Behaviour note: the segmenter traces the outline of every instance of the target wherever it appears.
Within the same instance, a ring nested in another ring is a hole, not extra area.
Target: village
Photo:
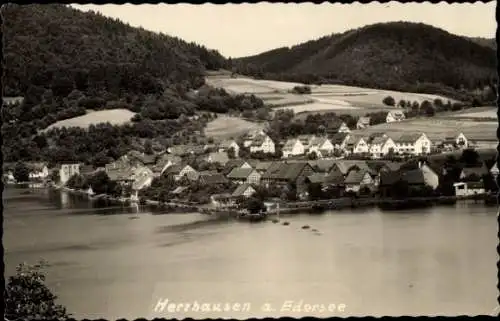
[[[49,169],[45,163],[26,163],[30,181],[49,182],[60,188],[83,190],[92,197],[98,194],[109,194],[131,202],[168,202],[180,204],[201,205],[211,208],[225,208],[238,207],[242,202],[258,195],[261,200],[276,198],[290,202],[351,197],[408,198],[414,196],[447,196],[466,197],[491,194],[497,191],[495,182],[498,175],[498,168],[494,156],[488,158],[480,157],[476,151],[495,150],[497,143],[495,137],[479,136],[467,137],[461,132],[432,138],[423,132],[398,134],[388,133],[356,134],[342,121],[323,135],[301,135],[274,142],[264,129],[253,130],[240,137],[202,145],[174,145],[162,151],[149,152],[133,150],[101,169],[79,163],[68,163]],[[4,183],[15,183],[15,164],[4,163]],[[116,187],[98,186],[89,179],[99,174]],[[404,120],[404,113],[388,112],[387,123]],[[362,129],[370,124],[368,117],[360,117],[355,129]],[[433,155],[445,156],[446,152],[451,155],[433,159]]]

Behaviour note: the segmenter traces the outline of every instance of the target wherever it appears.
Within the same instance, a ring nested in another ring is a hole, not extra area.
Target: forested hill
[[[496,52],[489,46],[481,45],[464,37],[453,35],[445,31],[428,25],[404,22],[392,22],[376,24],[307,42],[290,48],[281,48],[253,56],[233,60],[234,68],[240,73],[274,79],[309,82],[338,83],[371,87],[412,91],[439,91],[445,95],[448,91],[458,93],[460,89],[471,90],[490,84],[496,77]]]
[[[7,96],[22,95],[30,85],[44,86],[72,81],[78,90],[88,90],[87,86],[101,87],[104,83],[111,91],[113,86],[125,89],[133,85],[125,82],[147,74],[159,79],[166,84],[170,83],[187,82],[191,85],[198,85],[205,69],[216,69],[224,67],[225,59],[217,52],[192,43],[188,43],[177,38],[158,34],[138,28],[134,28],[117,20],[105,17],[101,14],[90,12],[83,12],[61,4],[23,5],[8,4],[2,7],[4,23],[5,90]]]

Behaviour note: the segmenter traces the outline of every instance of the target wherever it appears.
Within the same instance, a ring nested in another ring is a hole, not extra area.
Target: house
[[[219,185],[228,183],[228,180],[223,174],[219,173],[201,173],[200,171],[199,179],[199,183],[205,185]]]
[[[220,152],[228,152],[231,148],[234,152],[234,157],[237,158],[239,157],[239,152],[240,148],[236,141],[232,139],[228,140],[226,140],[220,143],[218,150]]]
[[[49,171],[46,163],[28,162],[30,163],[26,163],[27,168],[28,166],[29,172],[29,176],[30,180],[42,179],[46,179],[49,175]]]
[[[128,159],[135,165],[147,166],[151,166],[155,164],[156,160],[156,155],[152,154],[147,154],[140,152],[136,150],[132,150],[127,153]]]
[[[255,139],[260,136],[266,135],[266,133],[261,129],[257,129],[255,130],[249,131],[243,138],[243,146],[246,147],[250,147],[252,144],[254,139]]]
[[[382,197],[390,196],[390,191],[393,185],[399,181],[405,181],[409,187],[415,188],[416,187],[429,187],[435,190],[439,185],[439,175],[424,162],[418,162],[419,167],[415,169],[401,169],[397,171],[384,171],[380,172],[380,177],[379,190]]]
[[[252,168],[234,168],[227,176],[228,179],[235,182],[240,184],[244,183],[255,184],[260,184],[261,174],[254,169]]]
[[[366,161],[360,160],[341,160],[335,162],[330,171],[329,174],[334,176],[339,175],[344,176],[342,177],[347,177],[350,171],[356,171],[363,170],[368,172],[372,172]]]
[[[233,160],[229,160],[226,164],[225,163],[224,170],[221,172],[225,175],[229,174],[234,168],[252,168],[252,166],[246,161],[242,159],[231,159]]]
[[[332,154],[334,150],[334,146],[328,138],[324,137],[314,137],[311,141],[309,146],[308,153],[308,154],[312,153],[316,153],[316,155],[320,158],[326,157]]]
[[[276,162],[271,165],[266,172],[262,175],[262,179],[264,183],[267,187],[271,184],[276,184],[281,186],[290,184],[295,186],[296,190],[299,195],[307,190],[306,181],[305,183],[306,178],[314,173],[313,169],[308,163],[300,162],[295,163],[287,162]]]
[[[139,198],[138,195],[140,190],[142,190],[150,186],[154,177],[154,175],[151,169],[145,166],[141,166],[132,171],[132,175],[131,177],[133,180],[132,185],[132,189],[131,200],[136,202]]]
[[[328,173],[336,163],[336,160],[330,159],[317,159],[319,160],[308,161],[309,165],[316,171],[314,172],[324,173]]]
[[[182,158],[181,157],[169,154],[162,154],[161,156],[157,157],[156,163],[152,166],[150,166],[151,170],[152,170],[155,177],[157,177],[161,176],[166,169],[171,166],[176,164],[180,164],[182,162]]]
[[[333,146],[334,146],[334,150],[344,150],[346,147],[347,143],[351,137],[350,134],[343,132],[345,133],[337,133],[332,136],[331,136],[330,140]]]
[[[265,135],[260,135],[254,138],[250,146],[250,152],[253,153],[260,152],[274,154],[275,152],[275,144],[270,137],[264,134]]]
[[[401,111],[389,111],[387,114],[386,119],[386,123],[395,122],[401,121],[405,119],[405,116],[403,112]]]
[[[126,185],[130,186],[133,184],[134,180],[134,173],[135,167],[130,167],[126,168],[119,168],[111,170],[107,170],[106,173],[110,180],[115,182],[123,186]]]
[[[399,154],[422,155],[429,154],[431,150],[432,143],[425,133],[412,133],[408,134],[403,134],[398,137],[393,139],[396,146],[396,150]]]
[[[228,193],[224,193],[222,194],[215,194],[210,196],[210,199],[213,206],[218,207],[231,207],[235,206],[236,202],[236,198],[232,196],[233,195]]]
[[[376,137],[370,142],[369,147],[369,152],[372,158],[378,158],[383,157],[387,155],[392,152],[393,153],[397,152],[396,151],[396,145],[392,139],[393,138],[383,136],[381,137]]]
[[[357,171],[350,171],[344,181],[345,187],[345,192],[352,192],[359,193],[362,188],[367,187],[373,190],[374,182],[372,177],[369,172],[362,170]]]
[[[234,197],[243,197],[247,198],[250,197],[256,193],[256,191],[250,184],[246,183],[239,185],[232,194],[231,196]]]
[[[295,139],[289,139],[282,148],[283,158],[287,158],[291,156],[299,155],[303,155],[305,152],[305,148],[301,140],[299,139],[293,138]]]
[[[297,138],[302,144],[303,145],[305,150],[306,150],[310,147],[312,140],[317,136],[313,135],[299,135]]]
[[[350,130],[346,123],[341,120],[342,119],[337,118],[328,124],[328,128],[326,129],[326,133],[331,136],[337,133],[350,133]]]
[[[370,126],[371,118],[372,117],[360,117],[356,125],[356,129],[362,129],[366,128]]]
[[[483,182],[458,182],[453,184],[453,185],[455,189],[455,195],[458,196],[463,196],[480,195],[485,194],[485,188]]]
[[[217,163],[223,165],[224,165],[229,161],[229,157],[227,153],[228,152],[211,152],[206,156],[205,160],[210,163]]]
[[[369,145],[366,138],[355,138],[355,141],[352,146],[352,153],[355,154],[364,154],[369,152]],[[349,147],[350,141],[348,144],[348,148],[350,147],[350,145]]]
[[[197,171],[190,166],[185,164],[177,164],[169,167],[164,171],[163,175],[171,176],[177,181],[185,177],[190,180],[194,181],[198,180],[198,175]]]
[[[70,164],[62,164],[60,169],[59,172],[60,181],[62,185],[65,185],[70,178],[74,175],[79,175],[80,173],[80,168],[82,164],[78,163],[74,163]]]
[[[468,148],[468,140],[463,133],[459,133],[456,137],[455,141],[457,146],[462,149],[464,149]]]
[[[261,174],[265,173],[272,165],[272,164],[276,162],[270,161],[257,161],[254,163],[250,163],[253,164],[254,169]]]

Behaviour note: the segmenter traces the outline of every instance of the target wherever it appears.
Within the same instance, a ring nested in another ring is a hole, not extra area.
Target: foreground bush
[[[16,274],[10,277],[5,287],[4,299],[5,307],[5,319],[12,320],[63,320],[68,319],[70,315],[66,312],[66,308],[55,303],[56,297],[45,284],[45,276],[42,270],[46,265],[43,261],[35,265],[20,264],[16,269]]]

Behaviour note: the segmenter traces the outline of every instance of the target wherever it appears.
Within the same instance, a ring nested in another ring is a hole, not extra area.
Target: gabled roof
[[[351,168],[355,166],[356,166],[360,169],[365,170],[370,170],[369,166],[368,166],[366,161],[362,160],[342,160],[338,161],[334,161],[340,171],[343,175],[346,175]]]
[[[278,163],[280,162],[266,161],[259,161],[252,165],[258,171],[267,171],[273,164],[274,163]]]
[[[313,173],[313,174],[307,177],[308,181],[312,183],[323,183],[327,181],[327,175],[324,173]]]
[[[232,179],[246,179],[251,173],[255,171],[253,168],[234,168],[227,176],[227,178]]]
[[[309,161],[309,165],[314,168],[315,166],[321,172],[326,172],[330,171],[333,166],[334,166],[336,162],[335,160],[325,159],[319,159],[321,160]]]
[[[393,139],[395,143],[413,143],[417,141],[422,135],[422,133],[409,133],[407,134],[403,134],[398,137],[394,139]]]
[[[310,141],[310,145],[311,147],[315,146],[319,147],[326,143],[329,140],[325,137],[315,137]]]
[[[208,185],[224,184],[227,183],[227,179],[223,175],[219,173],[214,173],[216,174],[200,174],[199,179],[199,180]]]
[[[145,165],[150,165],[155,163],[156,161],[156,155],[152,154],[148,154],[142,153],[136,150],[132,150],[127,153],[127,156],[132,159],[134,159],[140,162]]]
[[[239,185],[234,191],[232,194],[233,197],[238,197],[244,195],[245,191],[250,188],[254,190],[255,193],[255,190],[250,184],[246,183],[243,184]]]
[[[343,175],[336,173],[328,173],[325,179],[325,183],[333,185],[342,185],[345,183],[345,179]]]
[[[349,173],[345,179],[345,184],[357,184],[361,183],[363,179],[368,172],[364,170],[361,170],[357,171],[350,171]]]
[[[303,163],[278,163],[271,165],[267,171],[263,174],[262,178],[270,180],[278,180],[295,181],[306,167],[311,165],[307,163]]]
[[[425,181],[423,173],[421,169],[413,169],[415,170],[411,170],[403,172],[401,178],[409,184],[412,185],[418,185],[425,184]]]
[[[268,136],[266,135],[259,135],[252,139],[252,143],[251,146],[257,147],[261,146],[264,142],[267,137],[268,139]]]
[[[384,137],[376,136],[378,137],[374,137],[371,142],[371,145],[381,145],[385,144],[388,139],[391,139],[388,137]]]
[[[333,135],[330,140],[334,145],[338,145],[342,144],[348,135],[350,135],[349,133],[341,132],[340,132]]]
[[[294,147],[297,143],[297,142],[302,144],[300,140],[299,139],[291,138],[293,139],[288,139],[284,145],[282,149],[284,151],[292,151]]]
[[[190,166],[186,164],[176,164],[169,167],[165,170],[165,174],[172,174],[176,175],[180,173],[186,166]]]
[[[222,164],[226,164],[229,160],[229,158],[227,152],[211,152],[208,157],[210,157],[212,161],[212,162],[216,162]]]
[[[134,179],[132,177],[134,173],[132,168],[127,168],[125,169],[107,170],[106,173],[110,180],[113,181],[122,181],[126,180],[131,181]]]
[[[379,186],[389,186],[394,184],[401,179],[401,173],[398,171],[384,171],[380,173],[380,179]]]
[[[237,145],[238,145],[236,141],[233,139],[228,139],[230,140],[225,140],[220,143],[219,147],[222,148],[230,148],[233,143]]]

